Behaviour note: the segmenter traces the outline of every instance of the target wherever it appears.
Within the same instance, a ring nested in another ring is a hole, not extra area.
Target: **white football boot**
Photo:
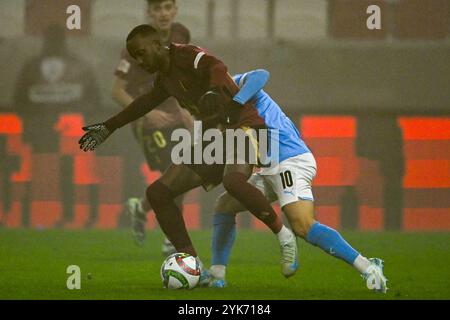
[[[226,266],[222,265],[212,265],[209,269],[209,273],[210,277],[209,286],[211,288],[223,288],[227,287],[227,284],[225,278],[226,271]]]
[[[165,238],[162,245],[162,255],[164,256],[168,256],[172,254],[177,252],[176,249],[170,241],[166,238]]]
[[[226,279],[212,278],[209,283],[209,287],[212,288],[223,288],[227,287],[227,284],[225,280]]]
[[[367,288],[376,292],[386,293],[388,289],[387,286],[387,278],[384,276],[383,271],[384,265],[382,260],[378,258],[370,258],[369,260],[371,264],[362,275],[361,275],[366,282]]]
[[[281,255],[282,274],[287,278],[293,276],[296,272],[299,266],[298,257],[297,241],[295,234],[289,229],[288,229],[292,236],[287,240],[280,243]]]
[[[211,281],[211,275],[209,271],[204,265],[201,260],[198,257],[196,258],[199,265],[200,271],[200,278],[198,286],[201,287],[206,287],[208,286],[210,281]]]
[[[129,198],[126,202],[125,206],[126,214],[131,218],[131,224],[132,234],[136,244],[140,246],[143,246],[145,238],[145,226],[147,221],[145,213],[142,208],[141,201],[139,198]]]

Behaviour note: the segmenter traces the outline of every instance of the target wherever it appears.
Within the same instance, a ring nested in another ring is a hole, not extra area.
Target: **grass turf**
[[[111,231],[19,230],[0,229],[0,299],[184,299],[224,299],[268,299],[272,300],[311,299],[450,299],[450,233],[378,233],[344,232],[344,237],[367,257],[380,257],[385,260],[385,273],[389,280],[387,294],[376,294],[369,291],[356,271],[345,263],[326,254],[319,249],[299,239],[300,257],[300,269],[294,277],[286,279],[281,275],[279,262],[279,250],[276,239],[270,233],[239,230],[227,274],[228,287],[224,289],[198,288],[188,291],[170,291],[163,288],[158,272],[163,259],[160,248],[163,236],[160,231],[148,232],[145,246],[141,248],[134,245],[128,230]],[[195,231],[190,233],[204,263],[210,265],[210,231]],[[80,290],[67,290],[66,283],[68,276],[65,271],[69,265],[77,265],[81,268],[82,278]],[[86,278],[88,273],[92,275],[91,279]]]

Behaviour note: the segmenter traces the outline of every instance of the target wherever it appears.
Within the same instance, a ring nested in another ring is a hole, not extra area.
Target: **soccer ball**
[[[197,260],[191,255],[184,253],[174,253],[166,258],[166,259],[162,264],[160,271],[160,274],[164,287],[170,289],[192,289],[199,283],[200,277],[200,266]]]

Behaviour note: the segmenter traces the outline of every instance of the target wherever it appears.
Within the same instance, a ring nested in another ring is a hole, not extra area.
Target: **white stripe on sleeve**
[[[198,64],[203,55],[205,55],[205,52],[199,52],[196,57],[194,61],[194,69],[197,69],[198,68]]]
[[[239,88],[243,88],[242,87],[244,84],[245,78],[247,75],[247,73],[246,73],[240,78],[239,85],[238,83]]]

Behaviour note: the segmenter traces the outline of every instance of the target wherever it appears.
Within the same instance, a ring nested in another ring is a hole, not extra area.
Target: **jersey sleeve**
[[[158,106],[163,102],[170,96],[164,88],[160,84],[158,77],[153,83],[151,90],[147,93],[135,99],[129,106],[124,109],[119,113],[106,121],[105,123],[108,129],[114,130],[119,128],[143,116]]]
[[[114,74],[115,75],[122,79],[127,80],[130,73],[130,69],[132,68],[135,63],[134,59],[127,53],[125,49],[121,52],[121,56],[119,61],[115,69]]]
[[[247,102],[262,89],[263,89],[268,80],[270,75],[269,72],[263,69],[253,70],[242,75],[237,75],[234,80],[240,89],[238,93],[233,97],[233,100],[242,105],[243,105]]]
[[[200,47],[194,46],[185,46],[179,49],[179,64],[181,67],[191,71],[198,76],[208,79],[210,88],[221,87],[228,84],[229,77],[227,73],[227,67],[223,62]]]
[[[232,76],[232,78],[235,83],[235,84],[239,86],[239,84],[241,80],[241,79],[244,74],[236,74]]]

